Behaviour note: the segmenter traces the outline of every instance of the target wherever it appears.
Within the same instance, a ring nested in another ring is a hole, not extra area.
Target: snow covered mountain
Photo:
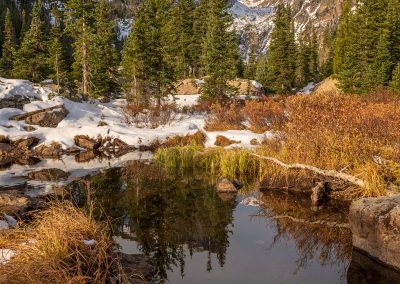
[[[296,34],[299,34],[307,28],[313,26],[321,37],[325,29],[337,24],[343,7],[344,0],[231,0],[230,12],[234,20],[234,26],[240,38],[240,49],[247,54],[251,45],[256,47],[258,53],[266,51],[270,38],[270,34],[273,28],[273,21],[277,5],[282,3],[291,6],[294,14]]]

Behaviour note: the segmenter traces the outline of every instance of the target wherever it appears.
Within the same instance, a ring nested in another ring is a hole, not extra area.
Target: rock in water
[[[237,193],[238,191],[238,190],[233,183],[229,180],[225,178],[220,178],[217,183],[215,187],[216,191],[218,192],[225,193]]]
[[[363,251],[382,262],[394,267],[400,270],[400,195],[375,198],[367,198],[361,199],[353,203],[350,208],[349,217],[350,227],[353,234],[353,246]]]

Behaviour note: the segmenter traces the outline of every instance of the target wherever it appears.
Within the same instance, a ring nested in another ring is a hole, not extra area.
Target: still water
[[[323,208],[311,209],[309,199],[280,191],[259,191],[257,184],[247,181],[245,186],[238,195],[220,195],[214,190],[215,178],[198,172],[184,173],[163,170],[152,161],[135,161],[94,172],[88,170],[88,164],[77,165],[73,170],[63,172],[54,168],[57,164],[44,161],[35,166],[24,168],[23,174],[14,174],[22,171],[12,167],[2,172],[9,184],[12,180],[20,187],[56,184],[64,184],[69,196],[78,206],[87,207],[95,205],[96,218],[110,222],[115,240],[123,253],[148,256],[157,274],[150,283],[230,283],[358,283],[400,283],[399,274],[378,264],[352,248],[350,231],[347,227],[347,206],[332,204]],[[63,165],[72,165],[72,161],[63,161]]]
[[[181,175],[167,173],[152,164],[132,162],[125,167],[111,170],[74,185],[75,198],[83,207],[87,201],[95,199],[102,205],[98,215],[105,214],[112,219],[114,230],[114,238],[118,243],[122,252],[132,254],[144,254],[150,256],[157,265],[157,282],[163,283],[346,283],[352,252],[350,231],[345,227],[347,218],[346,209],[334,206],[312,211],[308,201],[298,196],[271,192],[261,193],[249,187],[236,196],[222,196],[215,193],[213,179],[197,173]]]

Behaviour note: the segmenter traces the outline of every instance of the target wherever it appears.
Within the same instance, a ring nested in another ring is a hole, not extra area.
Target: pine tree
[[[253,44],[250,49],[250,51],[248,59],[244,72],[244,77],[245,79],[254,80],[256,76],[256,72],[257,66],[256,61],[255,48]]]
[[[256,69],[256,81],[260,82],[265,88],[268,84],[268,71],[267,56],[265,53],[258,58]]]
[[[10,10],[7,9],[5,20],[4,31],[4,41],[2,47],[2,52],[0,60],[0,76],[8,78],[12,76],[12,71],[14,62],[15,48],[15,36],[11,18]]]
[[[297,47],[296,68],[296,84],[294,84],[298,87],[302,87],[306,85],[312,77],[310,67],[311,69],[310,58],[310,48],[307,43],[307,39],[306,35],[302,35],[299,39],[298,48]]]
[[[390,86],[393,91],[399,94],[400,94],[400,64],[399,62],[394,70],[392,80]]]
[[[337,30],[335,42],[334,46],[333,71],[334,74],[339,74],[342,70],[343,61],[347,44],[347,42],[351,26],[350,21],[352,15],[351,8],[351,0],[346,0],[345,2],[340,20],[339,26]]]
[[[309,68],[311,76],[311,80],[315,83],[319,81],[320,74],[319,70],[319,66],[318,49],[319,49],[317,35],[313,27],[311,34],[311,38],[309,48],[309,58],[310,62],[309,63],[310,67]]]
[[[387,86],[391,75],[391,71],[393,64],[390,54],[389,27],[388,28],[387,14],[388,0],[365,0],[357,6],[356,12],[351,16],[350,21],[351,29],[347,32],[346,39],[346,46],[341,69],[338,75],[341,89],[345,92],[365,93],[373,90],[380,86]]]
[[[235,93],[228,83],[228,79],[234,79],[237,74],[237,62],[238,58],[236,36],[235,31],[228,31],[232,20],[227,11],[228,4],[226,0],[211,0],[209,14],[209,23],[203,47],[203,51],[202,58],[204,67],[203,71],[207,76],[202,89],[202,98],[208,100],[224,100]]]
[[[200,0],[194,12],[193,33],[193,39],[191,47],[191,51],[193,62],[193,75],[197,77],[204,75],[200,72],[203,70],[202,54],[206,33],[208,29],[208,23],[209,19],[208,14],[210,11],[210,0]]]
[[[392,66],[391,67],[391,73],[393,70],[400,61],[400,0],[389,0],[387,18],[388,35],[389,54],[390,52]]]
[[[116,35],[114,31],[114,25],[111,16],[110,4],[105,0],[101,0],[96,4],[95,13],[94,33],[89,50],[89,60],[91,89],[91,96],[98,97],[114,91],[116,87],[116,83],[118,60],[118,55],[115,48]]]
[[[131,33],[125,43],[122,56],[124,62],[122,62],[125,81],[125,88],[130,95],[130,99],[139,104],[145,105],[149,104],[151,97],[156,99],[159,106],[161,102],[161,99],[170,93],[173,88],[173,83],[175,79],[173,65],[169,54],[165,52],[166,42],[164,31],[168,18],[168,13],[171,3],[167,0],[146,0],[140,4],[135,22]]]
[[[179,0],[171,10],[171,19],[168,24],[170,25],[165,28],[169,29],[169,43],[170,51],[175,59],[175,71],[178,78],[186,78],[194,75],[194,58],[195,56],[192,48],[194,43],[193,21],[195,6],[194,0]]]
[[[42,26],[43,24],[41,20],[42,2],[40,1],[36,1],[33,8],[32,15],[31,25],[24,37],[20,48],[16,54],[16,57],[13,69],[13,73],[16,77],[33,81],[38,82],[46,78],[47,73],[46,58],[46,54],[45,37],[42,30]]]
[[[74,61],[72,65],[73,69],[73,77],[78,83],[84,99],[88,98],[91,91],[89,59],[89,50],[93,36],[93,25],[95,21],[94,16],[94,8],[97,2],[93,0],[82,1],[80,0],[68,0],[66,6],[67,16],[67,30],[74,41],[73,45],[74,49],[73,56],[74,54]]]
[[[271,35],[271,42],[268,53],[267,62],[267,72],[268,80],[267,78],[268,87],[279,93],[291,93],[294,85],[295,77],[295,68],[296,48],[293,22],[290,7],[280,4],[277,9],[276,16],[274,21],[275,27]]]
[[[65,58],[65,50],[63,44],[63,17],[62,13],[57,9],[53,9],[52,13],[55,17],[55,21],[50,33],[50,38],[48,44],[48,54],[47,61],[49,72],[49,78],[55,81],[58,87],[58,94],[60,94],[60,87],[66,85],[68,80],[68,73],[67,66]]]

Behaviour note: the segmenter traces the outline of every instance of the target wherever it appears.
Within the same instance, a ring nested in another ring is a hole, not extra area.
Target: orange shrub
[[[217,103],[212,105],[210,109],[210,114],[206,121],[205,129],[208,131],[231,130],[239,130],[244,129],[243,123],[243,118],[240,111],[240,107],[236,104],[232,104],[228,106]]]
[[[288,120],[288,116],[285,112],[285,97],[271,97],[256,101],[254,100],[246,102],[245,106],[241,111],[243,116],[249,121],[250,125],[250,129],[256,132],[262,133],[269,130],[281,130]]]

